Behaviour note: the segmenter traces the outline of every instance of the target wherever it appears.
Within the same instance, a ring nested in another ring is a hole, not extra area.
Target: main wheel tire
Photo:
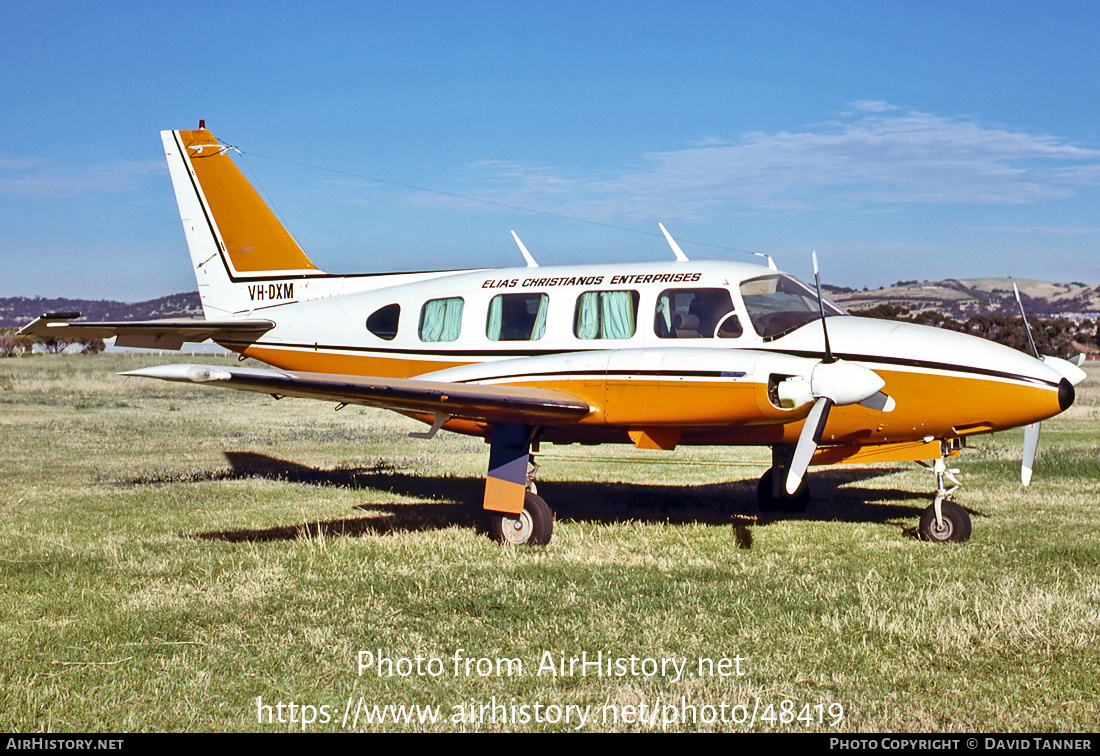
[[[515,545],[544,546],[550,542],[553,529],[553,513],[545,501],[537,495],[528,491],[525,495],[523,511],[519,515],[503,514],[494,514],[490,520],[490,536],[496,541]]]
[[[805,512],[808,507],[811,498],[808,483],[804,477],[794,495],[788,495],[782,487],[778,497],[773,495],[773,481],[775,473],[775,468],[769,468],[759,480],[757,488],[757,498],[760,509],[764,511]]]
[[[934,505],[928,507],[922,514],[920,521],[918,533],[922,540],[933,542],[965,542],[970,538],[972,530],[971,520],[967,511],[957,504],[949,500],[944,500],[941,504],[942,524],[937,523]]]

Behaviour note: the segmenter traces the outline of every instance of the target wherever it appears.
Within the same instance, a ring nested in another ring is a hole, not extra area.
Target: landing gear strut
[[[518,424],[500,424],[492,427],[490,434],[490,456],[483,507],[489,513],[489,534],[494,540],[515,545],[541,546],[550,543],[553,529],[553,513],[545,501],[537,495],[534,477],[538,467],[531,455],[532,441],[535,434],[535,428]]]
[[[772,467],[759,479],[757,487],[757,498],[760,509],[764,511],[803,512],[807,509],[811,497],[809,487],[805,476],[794,495],[786,494],[785,482],[794,448],[788,445],[775,445],[772,450]]]
[[[955,476],[959,469],[946,467],[943,455],[930,466],[937,481],[937,488],[934,503],[922,513],[918,530],[920,539],[933,542],[964,542],[970,538],[972,530],[971,520],[967,511],[953,501],[950,495],[962,485]],[[944,482],[945,477],[955,484],[950,488],[946,488]],[[950,450],[946,441],[943,445],[945,456]]]

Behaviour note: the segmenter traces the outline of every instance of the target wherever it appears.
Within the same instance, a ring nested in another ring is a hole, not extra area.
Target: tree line
[[[0,356],[7,357],[16,357],[33,351],[35,345],[41,345],[42,351],[48,354],[57,354],[65,352],[71,345],[81,345],[81,353],[88,355],[100,354],[106,348],[103,339],[45,338],[18,335],[18,329],[14,328],[0,329]]]
[[[882,304],[872,308],[853,312],[854,315],[927,325],[981,337],[1030,354],[1031,349],[1022,318],[1003,315],[975,315],[964,321],[960,321],[932,310],[911,313],[904,307]],[[1076,323],[1065,318],[1042,319],[1028,315],[1028,322],[1035,345],[1040,354],[1063,357],[1069,357],[1082,351],[1089,352],[1100,351],[1100,318],[1095,322],[1089,319]]]

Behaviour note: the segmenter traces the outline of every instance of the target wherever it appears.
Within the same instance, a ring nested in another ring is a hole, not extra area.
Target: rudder
[[[206,128],[190,131],[165,131],[161,134],[206,318],[218,318],[278,302],[256,299],[256,291],[293,291],[286,283],[298,279],[322,275],[229,157],[228,150]]]

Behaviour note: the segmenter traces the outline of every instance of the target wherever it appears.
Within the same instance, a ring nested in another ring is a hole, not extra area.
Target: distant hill
[[[1013,281],[1018,285],[1028,316],[1051,318],[1076,314],[1100,313],[1100,286],[1075,282],[1066,284],[1041,281],[1001,278],[951,279],[934,282],[900,281],[889,287],[863,291],[834,287],[827,293],[829,297],[853,313],[885,304],[904,308],[913,313],[929,310],[963,321],[975,315],[999,315],[1018,316],[1019,311],[1013,291]]]
[[[899,281],[891,286],[863,291],[834,286],[824,286],[827,296],[850,311],[855,312],[883,305],[901,306],[913,314],[930,310],[955,319],[964,320],[977,315],[997,315],[1018,316],[1018,309],[1012,289],[1013,279],[983,278],[962,280],[950,279],[935,282]],[[87,320],[137,320],[203,317],[198,292],[187,292],[136,303],[107,301],[13,297],[0,299],[0,328],[22,326],[45,312],[79,311]],[[1089,285],[1077,282],[1063,283],[1015,279],[1029,316],[1052,318],[1074,314],[1091,314],[1094,319],[1100,311],[1100,285]]]
[[[21,327],[46,312],[81,312],[84,319],[97,321],[106,320],[140,320],[182,318],[203,318],[200,299],[197,292],[187,292],[136,303],[126,303],[117,301],[13,297],[0,298],[0,328]]]

